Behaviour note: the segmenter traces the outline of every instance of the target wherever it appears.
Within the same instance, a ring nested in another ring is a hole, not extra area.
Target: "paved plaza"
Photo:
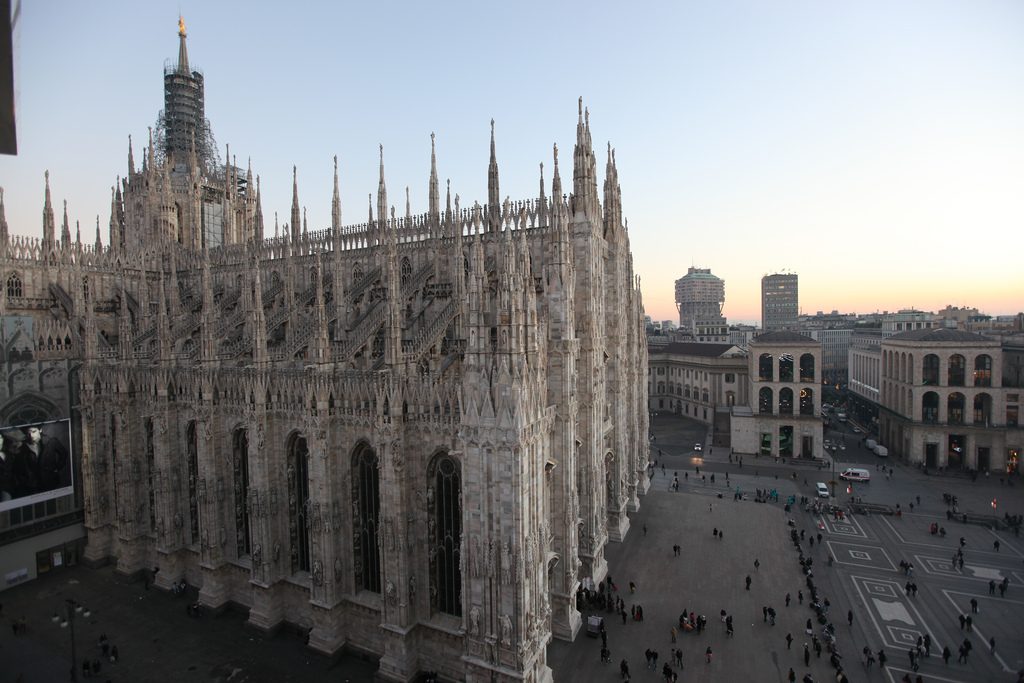
[[[962,512],[991,513],[991,500],[997,499],[997,511],[1024,512],[1024,487],[1001,484],[996,477],[928,476],[886,460],[895,472],[890,480],[877,468],[882,462],[856,445],[860,437],[847,432],[847,448],[838,453],[837,471],[852,463],[871,469],[872,483],[855,485],[853,494],[871,502],[902,506],[903,516],[854,516],[841,520],[796,509],[787,514],[782,508],[787,495],[814,497],[813,484],[831,479],[831,469],[744,456],[743,468],[727,448],[693,451],[693,421],[662,415],[653,420],[652,458],[662,458],[625,543],[608,546],[609,569],[629,610],[634,603],[644,606],[643,624],[604,613],[612,664],[600,664],[600,640],[582,635],[573,643],[554,642],[548,651],[556,680],[619,680],[619,661],[627,659],[633,680],[661,681],[661,669],[674,647],[682,649],[684,666],[678,680],[784,681],[791,666],[799,680],[808,672],[819,682],[836,680],[826,653],[803,666],[804,628],[813,611],[797,602],[797,590],[807,593],[789,533],[788,519],[807,535],[822,534],[822,543],[803,542],[804,551],[814,559],[814,577],[822,597],[828,598],[846,674],[851,681],[899,682],[907,672],[929,683],[1016,681],[1024,660],[1024,542],[1010,533],[947,520],[943,492],[958,495]],[[681,635],[673,646],[670,631],[683,608],[709,617],[706,633]],[[917,672],[911,671],[908,648],[927,633],[931,639],[931,656],[924,657]],[[888,669],[866,669],[860,656],[863,646],[887,652]],[[777,488],[780,503],[753,503],[753,491]],[[961,631],[958,616],[971,613],[971,598],[979,601],[971,632]],[[728,638],[718,616],[723,609],[734,616],[735,636]],[[646,669],[644,654],[649,647],[660,652],[656,672]],[[958,664],[958,648],[966,637],[973,645],[966,664]],[[774,628],[763,621],[762,607],[773,606],[779,615]],[[989,581],[999,582],[1008,578],[1007,594],[989,595]],[[952,559],[964,537],[964,568],[953,567]],[[932,521],[947,529],[946,538],[928,533]],[[908,580],[918,584],[916,598],[905,594]],[[749,500],[735,501],[732,494],[738,485]],[[944,645],[953,651],[947,666],[940,656]],[[901,561],[915,565],[911,578],[900,567]],[[848,501],[845,485],[838,487],[840,504]],[[682,557],[673,557],[672,545],[682,544]],[[715,527],[725,531],[724,542],[713,537]],[[669,490],[677,472],[681,491]],[[713,649],[713,661],[705,663],[706,647]],[[744,577],[753,577],[749,594],[744,588]],[[785,634],[793,634],[792,649],[787,649]],[[637,583],[636,594],[629,594],[628,581]],[[988,638],[995,638],[996,650],[991,653]],[[829,568],[827,551],[836,559]]]

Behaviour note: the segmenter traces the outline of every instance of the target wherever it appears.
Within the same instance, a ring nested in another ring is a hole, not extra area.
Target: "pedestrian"
[[[719,533],[718,539],[720,540],[724,540],[724,530],[720,530]]]
[[[995,652],[996,646],[994,636],[989,638],[990,653],[994,654]]]
[[[762,609],[763,613],[763,622],[767,623],[768,619],[768,607],[764,605]]]
[[[796,679],[796,674],[795,672],[791,667],[788,672],[787,679],[790,683],[795,683]]]
[[[1000,542],[1001,541],[997,540],[993,543],[994,550],[999,553],[1000,547]]]
[[[791,597],[790,593],[787,593],[785,597],[785,604],[787,608],[789,606],[791,601]]]
[[[647,534],[647,527],[645,522],[642,527],[643,535],[646,536]]]
[[[635,593],[636,586],[634,582],[633,581],[629,581],[629,585],[630,591],[631,594]]]
[[[113,645],[110,650],[111,654],[110,655],[110,659],[111,663],[117,663],[119,656],[117,645]]]
[[[624,626],[627,622],[627,615],[625,610],[623,606],[620,611],[621,615],[622,623]]]
[[[848,610],[848,623],[852,628],[852,624],[854,616],[852,610]]]
[[[791,644],[793,640],[791,633],[787,633],[786,637],[785,637],[787,644],[787,650],[791,649]]]
[[[801,606],[802,605],[804,597],[802,591],[803,590],[798,590],[798,602]]]
[[[809,543],[811,549],[813,549],[815,541],[815,538],[812,536]]]
[[[682,657],[683,653],[681,649],[676,649],[674,655],[676,664],[679,668],[683,667]]]
[[[752,581],[750,576],[748,574],[745,579],[745,589],[749,591],[750,589],[751,581]]]
[[[758,559],[756,558],[755,557],[754,564],[755,570],[759,570],[759,568],[760,564]]]
[[[709,664],[711,663],[713,655],[712,649],[709,645],[705,650],[706,663]]]
[[[623,659],[620,664],[620,674],[622,679],[629,680],[630,678],[628,663],[626,659]]]
[[[996,584],[994,580],[990,580],[989,585],[989,595],[995,595],[996,585]]]
[[[677,630],[675,626],[671,627],[671,643],[674,643],[673,644],[677,642]]]
[[[1004,597],[1007,589],[1009,580],[1008,577],[1004,577],[1002,581],[999,585],[1000,597]]]
[[[948,666],[948,662],[951,656],[951,652],[949,646],[943,646],[942,657],[944,664]]]
[[[713,535],[716,539],[718,536],[718,530],[716,526],[713,530]]]
[[[973,613],[977,613],[979,612],[978,607],[978,602],[976,598],[971,598],[970,602],[971,608],[971,612]]]
[[[925,655],[930,657],[931,637],[929,634],[925,634],[923,640],[924,647],[925,651]]]
[[[966,629],[967,633],[972,631],[973,619],[970,615],[967,615],[965,619]]]
[[[804,646],[804,659],[805,667],[809,666],[810,657],[811,657],[808,643],[805,642],[803,648]]]
[[[966,616],[962,614],[958,615],[958,617],[960,625],[960,629],[963,630],[965,629],[966,620]]]
[[[880,649],[877,654],[880,669],[884,669],[886,664],[887,658],[884,652],[884,649]]]

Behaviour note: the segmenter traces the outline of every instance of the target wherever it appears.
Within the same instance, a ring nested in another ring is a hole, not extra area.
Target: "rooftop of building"
[[[817,344],[818,342],[809,336],[795,332],[786,330],[773,331],[765,332],[754,337],[751,343],[767,345],[788,344],[799,344],[803,345],[812,344]]]
[[[906,331],[890,336],[887,341],[908,341],[938,343],[948,342],[961,343],[991,343],[995,340],[980,334],[960,330],[944,328],[933,328]]]
[[[742,355],[741,350],[733,344],[719,343],[679,342],[672,342],[667,344],[649,345],[649,353],[707,357],[714,358],[729,355]]]

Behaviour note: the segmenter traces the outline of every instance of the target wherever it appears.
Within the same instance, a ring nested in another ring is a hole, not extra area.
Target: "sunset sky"
[[[383,143],[389,198],[404,212],[404,187],[409,185],[414,213],[426,210],[431,131],[437,134],[439,172],[467,204],[486,200],[489,122],[495,118],[502,197],[535,197],[540,161],[550,184],[552,142],[560,146],[563,182],[570,181],[578,96],[588,105],[602,179],[607,141],[615,147],[636,272],[641,276],[646,310],[655,319],[675,319],[673,283],[695,264],[726,280],[726,316],[732,321],[758,320],[761,275],[785,269],[799,273],[801,311],[935,310],[948,304],[973,306],[993,315],[1024,311],[1024,3],[1014,0],[870,2],[489,2],[244,3],[180,2],[24,2],[15,29],[15,73],[19,155],[0,158],[0,176],[11,233],[40,235],[44,170],[49,169],[58,218],[64,198],[86,241],[93,242],[97,213],[107,241],[110,187],[125,172],[129,133],[140,163],[146,137],[162,106],[164,60],[176,60],[178,10],[188,25],[190,63],[206,75],[206,110],[223,157],[224,146],[262,177],[263,210],[271,227],[275,210],[285,222],[291,202],[291,165],[298,165],[300,203],[308,207],[310,230],[329,226],[333,155],[339,156],[344,221],[365,221],[368,193],[376,191],[377,145]]]

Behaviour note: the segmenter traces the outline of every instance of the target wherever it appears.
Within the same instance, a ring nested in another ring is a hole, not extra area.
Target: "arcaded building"
[[[307,228],[300,213],[298,173],[294,177],[291,218],[279,237],[265,235],[259,177],[217,154],[204,113],[203,77],[189,67],[185,31],[181,25],[178,62],[165,70],[165,111],[137,161],[130,146],[126,174],[112,189],[108,238],[85,243],[72,233],[66,211],[59,233],[47,178],[42,240],[8,235],[0,207],[1,315],[32,321],[32,335],[18,334],[12,373],[31,365],[0,415],[43,386],[74,382],[73,399],[34,403],[49,413],[74,413],[76,489],[67,506],[83,511],[89,561],[113,561],[126,574],[159,565],[158,586],[185,578],[209,608],[239,605],[256,628],[271,629],[286,622],[310,629],[309,647],[328,654],[348,647],[380,657],[380,678],[406,682],[425,669],[467,681],[547,681],[546,649],[551,638],[573,639],[582,624],[574,599],[582,581],[605,578],[605,546],[626,536],[648,482],[647,350],[639,285],[634,275],[614,152],[609,148],[601,192],[588,112],[579,104],[571,183],[563,188],[557,147],[536,197],[502,200],[492,122],[487,202],[467,205],[440,186],[435,153],[423,157],[429,203],[424,213],[398,213],[388,199],[382,150],[375,202],[365,222],[343,223],[336,172],[330,226]]]
[[[950,329],[935,328],[905,331],[881,341],[880,356],[879,438],[892,455],[929,468],[1002,472],[1017,472],[1024,441],[1024,431],[1020,423],[1020,401],[1022,389],[1019,356],[1013,345],[975,333]],[[1010,366],[1015,364],[1019,367],[1015,373]]]
[[[731,445],[734,452],[784,458],[822,459],[821,380],[821,344],[809,337],[788,330],[760,334],[749,343],[750,405],[733,407],[731,421]]]

